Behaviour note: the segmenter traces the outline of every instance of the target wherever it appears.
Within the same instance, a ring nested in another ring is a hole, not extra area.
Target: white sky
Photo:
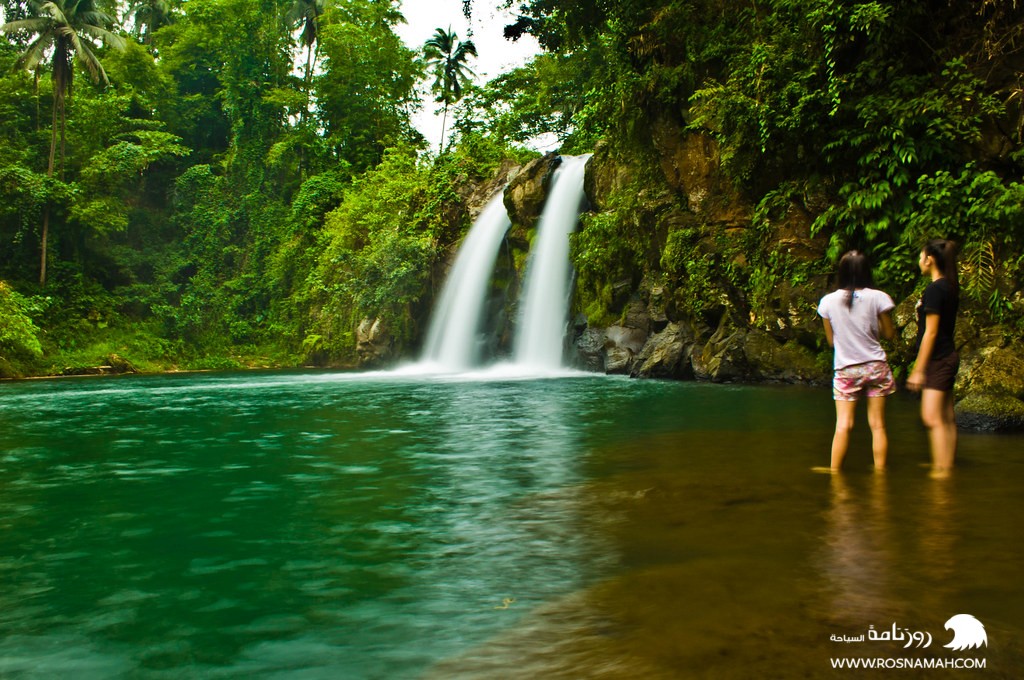
[[[537,41],[527,34],[514,43],[503,38],[504,25],[514,23],[514,14],[495,10],[495,0],[474,0],[472,34],[462,11],[462,0],[402,0],[401,11],[407,22],[396,27],[395,31],[410,48],[418,51],[438,28],[452,29],[460,40],[472,39],[477,49],[478,57],[470,60],[469,66],[477,74],[477,84],[482,84],[501,74],[521,65],[540,52]],[[423,110],[414,118],[414,125],[429,141],[432,149],[436,150],[440,141],[442,117],[433,113],[437,105],[426,93]],[[451,121],[450,114],[445,137],[449,136]]]

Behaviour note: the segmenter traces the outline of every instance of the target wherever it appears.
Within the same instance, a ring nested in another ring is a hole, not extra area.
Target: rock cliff
[[[773,210],[759,215],[740,189],[723,179],[716,143],[703,135],[682,132],[677,126],[654,124],[654,152],[648,161],[617,157],[608,146],[598,146],[588,167],[585,185],[592,211],[585,221],[573,256],[586,257],[587,231],[604,215],[619,210],[616,219],[630,222],[650,240],[632,249],[641,255],[631,263],[610,263],[605,274],[581,281],[577,289],[574,347],[576,365],[584,369],[647,378],[688,379],[715,381],[763,381],[826,384],[831,380],[831,350],[826,346],[815,306],[829,288],[832,265],[827,260],[828,239],[812,232],[813,217],[826,208],[823,197],[804,193],[781,196]],[[958,326],[963,365],[957,385],[958,418],[964,428],[993,431],[1024,429],[1024,359],[1005,344],[1006,334],[982,326],[971,309],[966,307]],[[557,157],[550,154],[526,167],[514,178],[504,196],[524,258],[529,229],[536,222]],[[894,314],[899,337],[886,348],[898,377],[906,377],[916,336],[915,293],[903,298]],[[602,243],[611,252],[616,244]]]

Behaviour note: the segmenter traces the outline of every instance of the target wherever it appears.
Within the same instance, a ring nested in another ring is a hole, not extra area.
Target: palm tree
[[[167,0],[138,0],[129,6],[124,16],[126,20],[130,18],[133,26],[133,32],[145,45],[152,45],[152,34],[161,27],[171,24],[174,20],[171,5]]]
[[[323,14],[325,7],[325,0],[294,0],[286,18],[287,23],[295,28],[302,27],[302,31],[299,42],[307,48],[307,56],[304,80],[308,96],[313,67],[315,60],[315,47],[318,42],[319,32],[319,17]]]
[[[464,88],[471,82],[470,78],[476,75],[467,67],[468,57],[478,55],[474,43],[470,40],[459,42],[458,37],[450,28],[447,32],[441,28],[437,28],[433,37],[426,42],[423,49],[427,65],[436,77],[431,89],[437,95],[435,101],[444,104],[444,111],[439,154],[443,151],[446,122],[449,106],[462,98]]]
[[[319,17],[324,13],[326,0],[294,0],[285,18],[288,25],[294,28],[302,27],[302,32],[299,38],[300,43],[306,47],[307,52],[304,77],[305,105],[300,113],[300,128],[304,128],[308,116],[311,103],[311,82],[316,56],[316,50],[319,40]],[[306,145],[302,144],[299,148],[299,169],[300,179],[305,179],[305,159]]]
[[[104,27],[113,23],[110,16],[96,9],[92,0],[28,0],[29,18],[8,22],[0,28],[5,33],[25,31],[35,35],[15,64],[33,72],[45,59],[50,58],[51,76],[53,83],[53,102],[51,128],[51,140],[47,172],[49,177],[53,176],[59,121],[61,146],[61,174],[63,179],[65,148],[66,101],[71,98],[73,90],[74,66],[75,61],[85,69],[95,82],[108,83],[107,76],[93,49],[95,39],[117,48],[123,48],[124,40]],[[40,285],[45,285],[46,277],[47,242],[50,212],[48,206],[44,213],[41,241]]]

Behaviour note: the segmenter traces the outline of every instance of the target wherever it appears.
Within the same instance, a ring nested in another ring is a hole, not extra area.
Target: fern
[[[964,250],[961,262],[961,284],[964,290],[970,297],[979,302],[989,302],[994,294],[998,294],[998,264],[992,240],[984,240],[970,243]]]

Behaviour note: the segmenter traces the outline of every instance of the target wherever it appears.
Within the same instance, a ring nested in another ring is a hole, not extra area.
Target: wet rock
[[[721,382],[745,379],[749,377],[749,368],[744,347],[746,329],[737,323],[730,314],[726,314],[722,319],[717,330],[702,347],[693,349],[692,363],[695,376],[700,379]]]
[[[987,394],[1020,398],[1024,397],[1024,358],[1016,351],[1010,348],[990,348],[979,353],[980,360],[966,367],[962,365],[957,387],[967,394]]]
[[[772,335],[757,329],[752,329],[744,338],[743,347],[752,376],[763,380],[793,382],[823,382],[826,376],[812,351],[794,341],[779,343]]]
[[[691,360],[695,342],[693,330],[689,325],[681,323],[670,323],[660,332],[650,338],[637,357],[631,372],[632,377],[649,378],[689,379],[695,377]]]
[[[970,395],[961,400],[955,407],[957,424],[964,429],[982,432],[1011,432],[1024,430],[1024,401],[1010,396],[978,393]]]
[[[368,367],[379,364],[391,358],[394,352],[395,340],[380,317],[361,319],[356,331],[356,348],[360,365],[364,367]]]
[[[605,330],[605,372],[609,374],[628,374],[633,364],[634,359],[643,348],[647,340],[648,330],[623,326],[612,326]]]
[[[534,226],[541,215],[554,171],[561,162],[561,157],[552,151],[542,157],[534,160],[524,166],[517,172],[509,174],[509,182],[504,193],[504,202],[510,218],[514,224],[529,227]]]
[[[467,184],[468,187],[472,187],[472,192],[466,197],[466,206],[471,222],[477,218],[497,192],[502,191],[508,183],[510,177],[520,173],[522,168],[510,159],[504,159],[490,180],[480,185]]]
[[[597,328],[586,328],[579,336],[575,343],[577,355],[577,365],[580,369],[596,372],[605,372],[606,368],[606,330]]]
[[[626,348],[613,346],[606,349],[605,373],[610,374],[629,374],[635,354],[630,350]]]
[[[107,358],[107,363],[112,373],[122,374],[138,372],[135,366],[128,360],[117,354],[110,354]]]

